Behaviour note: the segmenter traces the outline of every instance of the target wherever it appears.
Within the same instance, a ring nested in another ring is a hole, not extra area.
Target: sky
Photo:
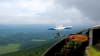
[[[0,0],[0,24],[53,24],[57,25],[61,24],[70,25],[99,25],[100,23],[100,0]]]

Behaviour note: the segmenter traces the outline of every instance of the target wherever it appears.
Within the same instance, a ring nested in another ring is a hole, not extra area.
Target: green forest
[[[41,46],[37,47],[33,47],[29,49],[22,50],[18,51],[5,54],[0,55],[1,56],[40,56],[51,46],[54,42],[49,43],[51,42],[49,42]]]

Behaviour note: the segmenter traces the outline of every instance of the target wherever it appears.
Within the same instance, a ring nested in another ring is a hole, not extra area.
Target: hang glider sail
[[[64,27],[63,25],[60,25],[56,27],[52,27],[47,30],[60,30],[67,29],[71,29],[73,27],[71,26]]]

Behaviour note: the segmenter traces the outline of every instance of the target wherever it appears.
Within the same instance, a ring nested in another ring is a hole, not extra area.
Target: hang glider
[[[73,27],[71,26],[64,27],[63,25],[60,25],[56,27],[51,27],[47,30],[60,30],[67,29],[71,29]]]

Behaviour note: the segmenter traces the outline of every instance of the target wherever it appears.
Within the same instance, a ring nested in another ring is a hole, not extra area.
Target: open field
[[[10,44],[2,46],[0,46],[0,54],[3,54],[11,52],[17,51],[20,46],[20,44],[16,43],[17,44],[13,43],[15,44]]]

